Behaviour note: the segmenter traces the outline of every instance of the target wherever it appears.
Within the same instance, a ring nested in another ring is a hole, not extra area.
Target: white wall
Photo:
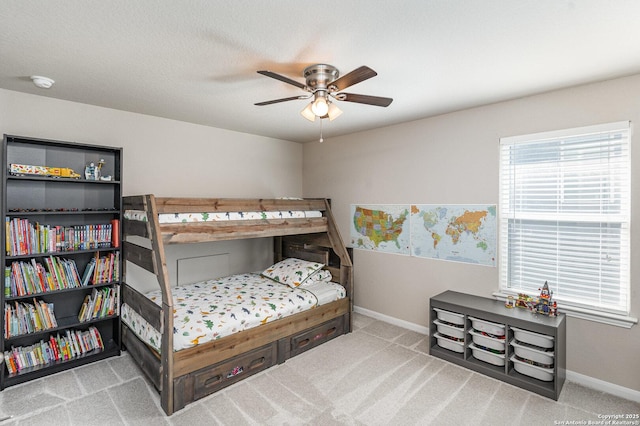
[[[153,193],[158,196],[263,197],[301,196],[302,148],[300,144],[155,117],[26,94],[0,89],[0,133],[111,146],[123,147],[123,195]]]
[[[346,239],[349,235],[350,205],[355,203],[372,204],[419,203],[430,204],[498,204],[498,159],[500,137],[524,134],[624,120],[640,123],[640,75],[480,107],[408,123],[304,145],[304,197],[330,197],[341,232]],[[421,326],[427,327],[429,298],[448,289],[489,297],[499,288],[498,268],[355,250],[355,302],[357,306]],[[571,318],[567,318],[567,370],[640,392],[640,370],[637,357],[640,352],[640,325],[627,329]],[[640,222],[640,194],[638,190],[640,167],[640,132],[636,130],[632,139],[632,223],[631,249],[632,317],[640,316]]]
[[[300,144],[155,117],[26,94],[0,89],[0,133],[109,146],[123,147],[123,194],[128,195],[153,193],[157,196],[193,197],[244,197],[267,198],[302,195],[302,148]],[[230,273],[253,271],[269,265],[271,261],[271,239],[200,244],[195,247],[180,246],[167,249],[167,264],[171,282],[176,282],[177,264],[180,259],[209,255],[229,253],[228,268]],[[149,286],[152,284],[132,267],[128,281]]]

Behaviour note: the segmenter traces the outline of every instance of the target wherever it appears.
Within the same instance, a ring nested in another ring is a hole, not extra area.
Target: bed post
[[[348,252],[345,247],[334,217],[330,207],[329,200],[324,199],[325,207],[325,214],[327,217],[328,230],[327,234],[332,245],[333,249],[340,259],[340,267],[341,283],[347,290],[347,294],[350,301],[349,314],[348,331],[352,332],[352,316],[354,300],[353,269],[353,265]]]
[[[157,272],[157,277],[162,293],[163,314],[162,323],[161,364],[161,379],[162,383],[161,400],[161,405],[167,415],[171,415],[174,411],[173,355],[173,300],[169,286],[169,280],[166,263],[166,259],[162,237],[159,226],[158,214],[154,195],[149,194],[145,196],[145,203],[150,232],[150,240],[153,247],[155,269]]]

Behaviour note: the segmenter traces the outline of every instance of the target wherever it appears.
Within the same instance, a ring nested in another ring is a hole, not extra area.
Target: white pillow
[[[307,261],[295,258],[288,258],[277,263],[264,270],[261,275],[283,284],[288,285],[293,288],[297,287],[303,283],[308,278],[323,268],[324,264]]]

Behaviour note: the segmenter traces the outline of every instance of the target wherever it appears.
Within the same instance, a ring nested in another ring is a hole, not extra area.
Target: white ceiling
[[[285,0],[1,0],[0,5],[0,88],[146,114],[297,142],[318,140],[320,122],[310,123],[299,114],[307,102],[298,100],[265,106],[253,106],[258,102],[306,93],[294,86],[255,73],[267,69],[304,83],[301,70],[314,63],[327,63],[335,66],[344,74],[364,64],[378,72],[378,76],[348,88],[347,92],[395,98],[388,108],[343,102],[338,104],[344,113],[334,121],[323,121],[324,138],[336,136],[556,89],[640,72],[640,1],[636,0],[327,0],[323,1]],[[49,90],[35,88],[28,77],[39,74],[56,80]]]

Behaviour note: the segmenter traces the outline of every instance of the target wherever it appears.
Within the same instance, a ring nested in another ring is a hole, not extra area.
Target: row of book
[[[115,286],[111,287],[104,287],[100,289],[94,288],[91,294],[86,295],[77,318],[80,322],[84,322],[99,318],[103,318],[117,313],[119,309],[119,286]]]
[[[30,346],[18,347],[4,352],[4,360],[9,374],[15,374],[25,369],[34,367],[43,366],[59,361],[65,361],[73,359],[92,351],[104,350],[104,345],[100,334],[97,328],[91,326],[88,330],[84,331],[74,330],[67,330],[61,336],[59,332],[56,336],[51,335],[49,340],[43,340]]]
[[[56,290],[78,287],[82,285],[75,261],[67,259],[59,258],[50,256],[41,263],[32,258],[30,261],[15,261],[9,266],[5,267],[5,296],[22,296]]]
[[[5,266],[5,297],[18,297],[51,291],[82,287],[92,284],[101,284],[119,280],[120,270],[120,252],[114,252],[101,257],[97,256],[91,259],[85,268],[84,273],[80,276],[75,261],[71,259],[66,259],[50,256],[38,262],[34,259],[27,261],[13,261],[11,266]]]
[[[57,322],[54,313],[54,305],[41,300],[39,301],[34,298],[33,304],[26,302],[14,302],[13,305],[5,302],[5,314],[4,335],[5,339],[21,335],[28,334],[57,327]]]
[[[119,223],[117,219],[105,224],[91,224],[67,226],[47,225],[32,223],[28,219],[7,217],[5,225],[6,229],[6,253],[10,256],[29,255],[42,253],[84,250],[117,247],[119,243]]]
[[[85,269],[82,283],[87,282],[87,284],[101,284],[119,280],[120,274],[120,252],[116,251],[102,257],[96,256],[90,260]]]

